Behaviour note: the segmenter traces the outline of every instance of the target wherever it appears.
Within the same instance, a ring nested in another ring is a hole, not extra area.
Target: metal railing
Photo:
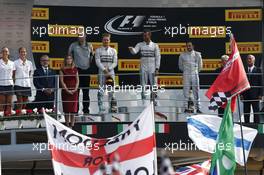
[[[54,76],[40,76],[28,77],[32,83],[32,81],[35,78],[41,79],[42,78],[48,78],[55,77],[55,83],[54,87],[50,88],[54,91],[54,100],[50,101],[32,101],[27,102],[28,107],[29,106],[33,106],[37,104],[52,103],[54,104],[54,109],[51,114],[52,115],[57,116],[57,115],[62,113],[62,111],[59,111],[59,107],[63,101],[62,100],[61,101],[60,94],[62,89],[60,86],[60,81],[59,79],[60,75],[56,75]],[[160,96],[156,99],[161,102],[164,101],[170,101],[182,103],[185,101],[181,99],[176,97],[176,98],[171,97],[169,98],[165,98],[162,96]],[[120,99],[116,98],[118,104],[126,102],[131,102],[142,101],[142,99],[141,98],[125,99]],[[140,76],[140,73],[117,73],[119,74],[114,74],[119,77],[124,76]],[[179,109],[177,114],[182,114],[183,112],[183,107],[181,106],[177,106],[163,105],[161,106],[165,108],[168,107],[174,107]],[[159,73],[159,75],[174,76],[182,76],[182,73]],[[219,74],[220,73],[206,73],[202,72],[198,74],[200,75],[198,76],[215,76]],[[38,117],[42,116],[43,115],[38,112],[31,111],[33,112],[27,115]],[[263,102],[264,99],[251,99],[249,100],[242,100],[242,102],[249,102],[258,101]],[[91,90],[98,89],[98,87],[79,87],[78,90],[83,89],[89,89]],[[99,102],[96,100],[92,100],[86,101],[80,100],[79,103],[86,102],[95,103]],[[202,84],[201,83],[200,88],[208,88],[212,85],[206,84]],[[171,111],[169,110],[167,111],[161,110],[157,112],[168,113],[175,113],[175,111]],[[32,94],[34,94],[39,90],[43,90],[34,88],[31,87]],[[264,86],[260,86],[251,86],[251,88],[255,88],[253,89],[259,88],[263,91]],[[260,73],[251,73],[251,76],[261,76],[264,74]],[[254,114],[263,115],[264,115],[264,111],[260,111],[258,112],[254,112]],[[13,100],[12,106],[14,110],[15,104],[25,104],[16,102]],[[209,99],[205,99],[207,100],[200,100],[201,103],[209,103]],[[170,87],[169,89],[178,89],[183,87],[181,85],[180,87],[174,88]],[[0,118],[3,117],[2,111],[0,111]],[[79,75],[82,76],[95,75],[93,74],[88,74],[84,75]],[[3,81],[8,79],[0,79],[0,82]],[[150,96],[145,100],[151,100]],[[129,113],[139,113],[137,112],[129,111],[131,112]],[[107,100],[103,100],[104,103],[108,102]],[[253,114],[251,113],[243,113],[244,115],[247,114]],[[65,102],[75,102],[73,101],[64,101]],[[14,116],[8,116],[10,117],[14,117],[17,115],[12,115]],[[8,91],[2,91],[2,93],[5,92],[10,92]],[[20,91],[14,91],[14,93],[15,93]],[[6,104],[0,104],[1,105],[8,105]],[[21,93],[24,90],[20,90]],[[28,114],[24,114],[25,116]],[[135,87],[137,86],[136,84]]]

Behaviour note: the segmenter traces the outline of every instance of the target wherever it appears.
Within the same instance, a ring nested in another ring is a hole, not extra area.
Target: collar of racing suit
[[[153,43],[151,39],[149,43],[148,43],[144,41],[145,44],[147,45],[151,45]]]

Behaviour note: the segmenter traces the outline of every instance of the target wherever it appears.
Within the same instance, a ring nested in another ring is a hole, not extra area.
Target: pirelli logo
[[[51,58],[49,59],[50,63],[51,64],[49,64],[51,69],[56,70],[60,70],[64,63],[64,58]]]
[[[222,63],[221,64],[221,59],[203,59],[203,69],[201,70],[208,71],[212,71],[216,69],[221,67]]]
[[[262,9],[227,9],[229,10],[225,10],[225,20],[228,21],[261,21],[262,19]]]
[[[49,41],[31,41],[32,48],[32,52],[35,53],[49,53],[50,51],[49,46],[50,48]]]
[[[241,55],[242,54],[258,54],[262,53],[262,43],[260,42],[237,42],[238,49]],[[226,42],[226,53],[229,54],[231,53],[230,45],[229,41],[227,44]]]
[[[102,46],[102,42],[90,42],[93,46],[94,51],[98,48]],[[111,42],[110,45],[110,47],[114,48],[114,50],[115,48],[118,53],[118,43],[114,42]]]
[[[49,8],[33,8],[32,11],[31,19],[42,20],[49,20]]]
[[[118,70],[121,71],[139,71],[140,69],[140,60],[138,59],[119,59],[118,62]]]
[[[79,33],[83,33],[84,31],[84,27],[80,25],[52,25],[48,24],[48,33],[50,37],[78,37],[78,35]]]
[[[225,38],[226,36],[226,27],[224,26],[192,26],[188,27],[189,34],[189,38]]]
[[[98,75],[90,75],[90,87],[94,88],[98,88],[99,84],[98,86]],[[117,76],[115,76],[115,84],[118,85],[119,83],[119,77]]]
[[[159,86],[168,87],[182,87],[183,83],[183,81],[182,76],[158,76],[157,78],[157,82]]]
[[[161,55],[177,55],[181,54],[181,53],[186,51],[186,43],[158,43],[160,50]]]

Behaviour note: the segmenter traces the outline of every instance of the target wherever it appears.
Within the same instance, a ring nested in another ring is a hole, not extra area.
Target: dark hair
[[[3,49],[7,48],[9,52],[8,59],[10,59],[10,52],[8,47],[4,46],[5,47],[2,47],[1,51],[2,53]]]
[[[149,29],[145,29],[144,28],[143,33],[150,33],[151,35],[151,30]]]
[[[45,58],[49,58],[49,56],[45,54],[40,57],[40,61],[42,61],[44,57]]]
[[[20,47],[18,50],[19,54],[22,49],[23,49],[27,50],[26,49],[25,47]]]
[[[107,37],[111,38],[111,34],[109,33],[103,33],[102,36],[102,38]]]
[[[189,40],[188,40],[185,42],[186,44],[191,43],[193,45],[194,45],[193,41]]]

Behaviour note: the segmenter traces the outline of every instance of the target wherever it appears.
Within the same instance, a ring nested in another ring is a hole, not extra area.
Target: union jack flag
[[[211,162],[212,161],[208,160],[207,161],[197,164],[189,165],[191,166],[182,167],[176,170],[176,173],[173,175],[209,175],[209,173]]]

